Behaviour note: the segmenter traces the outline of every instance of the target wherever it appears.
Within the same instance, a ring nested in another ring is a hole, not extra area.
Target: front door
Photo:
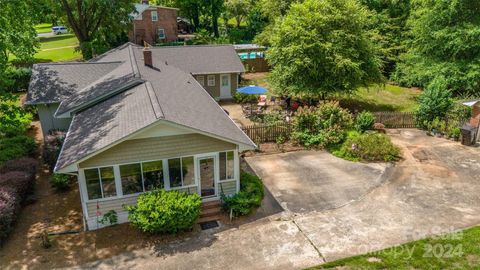
[[[222,74],[220,80],[220,97],[223,98],[231,98],[231,82],[230,78],[231,78],[230,74]]]
[[[200,193],[202,198],[214,197],[216,196],[215,179],[215,157],[206,157],[204,158],[199,158],[198,161],[199,174],[200,186]]]

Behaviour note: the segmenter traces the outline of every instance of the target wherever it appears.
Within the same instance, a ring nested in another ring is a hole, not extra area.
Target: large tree
[[[36,38],[36,34],[32,17],[32,11],[26,1],[18,0],[0,0],[0,93],[3,88],[6,79],[5,76],[5,71],[9,63],[10,56],[15,56],[20,61],[27,61],[32,59],[38,46],[38,42]]]
[[[412,0],[411,14],[407,24],[410,30],[410,38],[407,44],[409,51],[401,56],[401,61],[397,66],[394,78],[401,83],[410,86],[428,87],[433,81],[442,81],[444,89],[452,90],[454,94],[469,95],[478,95],[480,89],[480,0]]]
[[[227,0],[225,3],[225,7],[227,12],[231,17],[235,18],[237,27],[240,27],[241,23],[246,16],[248,15],[250,10],[252,6],[251,0]]]
[[[134,4],[138,1],[130,0],[118,0],[114,1],[106,0],[52,0],[60,17],[67,23],[75,34],[79,41],[82,54],[84,59],[88,59],[116,45],[120,42],[124,41],[131,19],[130,15],[135,11]]]
[[[308,0],[303,3],[294,3],[283,20],[277,23],[272,33],[271,46],[267,54],[267,60],[272,67],[271,80],[276,91],[287,94],[313,95],[317,96],[340,92],[350,92],[361,86],[383,81],[380,69],[381,64],[375,47],[370,40],[371,34],[367,28],[370,16],[369,11],[355,0]]]

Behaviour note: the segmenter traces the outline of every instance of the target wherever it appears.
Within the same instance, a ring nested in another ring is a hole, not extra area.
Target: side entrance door
[[[201,157],[197,158],[197,164],[199,180],[199,193],[203,199],[208,198],[217,197],[216,180],[215,160],[215,156],[209,156],[205,157]]]
[[[230,74],[221,74],[220,77],[220,98],[224,99],[226,98],[230,98],[232,97],[231,92],[231,78]]]

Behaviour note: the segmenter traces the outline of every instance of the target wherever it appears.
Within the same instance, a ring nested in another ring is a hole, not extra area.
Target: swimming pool
[[[264,58],[264,52],[251,52],[249,53],[238,53],[240,59],[251,59],[260,58]]]

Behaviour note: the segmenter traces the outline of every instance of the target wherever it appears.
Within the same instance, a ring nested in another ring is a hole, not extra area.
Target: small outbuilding
[[[464,102],[463,105],[468,106],[472,108],[472,115],[467,125],[472,134],[472,142],[474,143],[480,140],[480,100],[471,100],[473,101]]]

